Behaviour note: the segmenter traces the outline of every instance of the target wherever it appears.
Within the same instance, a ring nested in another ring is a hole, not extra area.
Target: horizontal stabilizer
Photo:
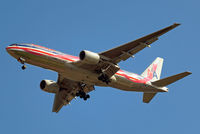
[[[166,78],[164,78],[154,82],[151,82],[151,84],[159,87],[163,87],[175,82],[178,81],[178,80],[183,78],[191,74],[191,72],[182,72],[184,73],[180,73]]]
[[[145,103],[149,103],[153,98],[156,94],[157,93],[143,93],[143,102]]]

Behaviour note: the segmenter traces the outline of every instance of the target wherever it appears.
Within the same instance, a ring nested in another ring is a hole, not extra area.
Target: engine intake
[[[50,80],[42,80],[40,83],[40,87],[43,91],[51,93],[55,93],[58,92],[59,88],[58,84],[54,81]]]
[[[85,50],[84,50],[82,51],[81,51],[79,55],[80,59],[81,60],[86,63],[89,64],[98,64],[100,60],[100,58],[99,54],[89,51]]]

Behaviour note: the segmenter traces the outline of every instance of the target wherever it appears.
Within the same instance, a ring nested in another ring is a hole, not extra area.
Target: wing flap
[[[145,48],[147,45],[143,43],[140,43],[139,45],[130,50],[126,52],[124,51],[120,51],[124,54],[122,54],[118,57],[114,58],[113,62],[114,61],[116,63],[120,62],[122,59],[124,61],[131,57],[133,57],[133,55]]]
[[[61,98],[60,92],[59,92],[55,94],[53,107],[52,110],[52,112],[57,112],[55,113],[59,112],[59,111],[63,106],[64,104],[62,99]]]

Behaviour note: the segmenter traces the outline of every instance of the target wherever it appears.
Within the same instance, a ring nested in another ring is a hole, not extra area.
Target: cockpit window
[[[12,44],[9,46],[17,46],[17,44]]]

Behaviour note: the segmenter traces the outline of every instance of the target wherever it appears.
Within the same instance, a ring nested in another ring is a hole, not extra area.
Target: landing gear
[[[19,57],[18,62],[22,63],[20,64],[25,64],[25,59],[21,57]]]
[[[90,98],[90,95],[88,94],[83,98],[85,101]]]
[[[80,87],[81,91],[80,89],[76,94],[76,96],[78,96],[82,99],[86,101],[89,97],[90,99],[90,95],[85,93],[84,90],[84,89],[86,85],[87,84],[81,83],[80,82]]]
[[[100,81],[107,83],[105,84],[109,84],[109,82],[111,82],[107,74],[103,73],[102,72],[98,78],[98,80],[102,80]]]
[[[90,99],[90,95],[85,93],[85,92],[81,90],[77,92],[76,95],[77,96],[78,96],[84,100],[86,101],[89,97]]]
[[[26,65],[23,65],[22,68],[22,70],[25,70],[26,69]]]
[[[21,67],[23,71],[24,70],[26,69],[25,60],[25,59],[21,57],[18,59],[18,63],[19,62],[24,65]]]

